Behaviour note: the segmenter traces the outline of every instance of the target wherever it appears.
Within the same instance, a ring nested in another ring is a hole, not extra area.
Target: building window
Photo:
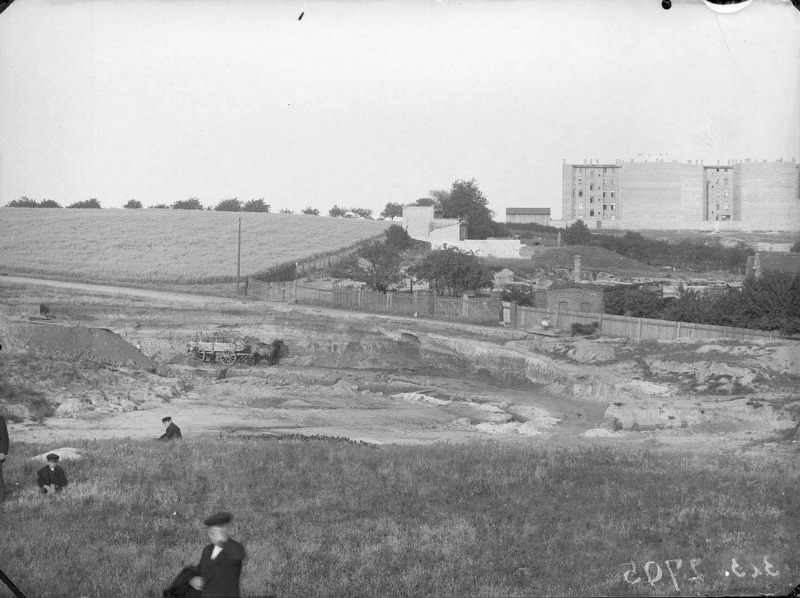
[[[584,191],[580,190],[578,192],[578,197],[582,197],[583,196],[583,192]]]
[[[592,170],[593,171],[589,171],[589,176],[594,176],[594,171]]]
[[[610,218],[610,220],[615,220],[616,218],[616,216],[615,215],[611,215]]]
[[[716,205],[716,210],[719,210],[720,209],[720,205],[718,202]]]
[[[603,204],[603,209],[604,211],[607,210],[607,204]]]
[[[613,191],[610,192],[610,197],[613,198],[615,197],[615,192]]]
[[[728,210],[729,209],[729,205],[728,202],[724,202],[723,204],[723,208],[724,210]]]
[[[607,192],[605,191],[603,191],[603,194],[602,194],[604,198],[607,196]]]
[[[593,217],[595,214],[595,212],[593,208],[591,211],[590,209],[590,217]]]
[[[594,190],[594,184],[592,184],[594,183],[590,184],[590,190]]]
[[[584,209],[584,205],[583,202],[579,202],[578,204],[578,208],[579,210],[583,210]]]
[[[607,184],[607,179],[605,178],[604,177],[603,182],[604,185]]]
[[[728,197],[728,190],[725,190],[724,193],[724,197]]]
[[[611,179],[611,183],[612,185],[615,184],[615,177],[612,177]]]
[[[718,185],[720,181],[720,180],[718,177],[716,180],[716,184]]]
[[[611,203],[610,206],[610,210],[613,211],[615,210],[615,203]]]
[[[594,196],[591,196],[590,199],[590,203],[594,203]]]
[[[579,185],[583,183],[583,181],[582,177],[578,177],[577,181]]]
[[[727,185],[728,183],[728,178],[724,178],[724,184]]]

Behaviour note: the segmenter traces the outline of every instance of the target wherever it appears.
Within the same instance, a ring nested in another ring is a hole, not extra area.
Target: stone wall
[[[454,247],[463,251],[473,252],[480,257],[521,258],[521,250],[523,246],[519,240],[472,240],[437,242],[435,243],[431,237],[432,249],[439,249],[445,246]]]

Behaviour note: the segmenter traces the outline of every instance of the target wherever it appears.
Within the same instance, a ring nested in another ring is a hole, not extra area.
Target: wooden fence
[[[593,313],[518,306],[513,302],[502,302],[503,322],[515,328],[532,329],[541,328],[541,320],[547,315],[551,326],[561,330],[570,330],[572,323],[587,324],[597,321],[600,325],[600,333],[606,336],[645,339],[668,340],[686,337],[702,339],[715,338],[754,339],[770,339],[779,337],[773,331],[769,331],[652,319]]]
[[[345,309],[409,316],[448,319],[478,323],[497,324],[500,320],[500,299],[498,293],[488,297],[461,298],[439,297],[431,290],[381,293],[369,290],[340,288],[326,289],[304,286],[296,281],[281,281],[265,282],[248,277],[245,286],[245,296],[271,302],[283,302],[327,306]]]

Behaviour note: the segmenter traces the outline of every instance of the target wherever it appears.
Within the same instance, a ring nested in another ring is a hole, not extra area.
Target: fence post
[[[297,298],[297,280],[296,277],[293,281],[293,287],[294,303],[298,303]]]
[[[553,325],[556,330],[560,329],[559,322],[559,308],[556,308],[555,313],[554,321]]]
[[[363,287],[359,287],[358,292],[358,307],[361,308],[362,306],[362,297]]]
[[[642,318],[638,318],[638,322],[637,339],[641,340],[642,336]]]
[[[680,338],[681,336],[681,323],[679,320],[677,323],[677,334],[676,338]]]
[[[510,321],[512,328],[516,329],[518,321],[518,314],[517,312],[518,304],[516,301],[512,301],[510,305]]]
[[[249,286],[250,277],[245,278],[244,295],[246,297],[248,296],[248,292]]]
[[[603,315],[601,312],[599,315],[599,327],[598,331],[601,335],[602,334],[603,316]]]

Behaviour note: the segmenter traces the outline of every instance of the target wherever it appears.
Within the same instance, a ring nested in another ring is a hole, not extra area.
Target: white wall
[[[463,251],[470,251],[481,257],[521,258],[522,243],[518,240],[464,240],[453,242],[443,242],[435,243],[431,240],[433,249],[439,249],[446,245],[449,247],[454,247]]]

